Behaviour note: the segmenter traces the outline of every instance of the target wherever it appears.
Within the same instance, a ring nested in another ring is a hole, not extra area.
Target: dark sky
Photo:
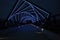
[[[0,0],[0,18],[6,19],[6,18],[10,12],[12,10],[10,10],[13,6],[15,4],[16,0]]]

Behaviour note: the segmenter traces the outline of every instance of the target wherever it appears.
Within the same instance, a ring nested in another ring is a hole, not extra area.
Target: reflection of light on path
[[[43,27],[42,30],[41,28],[42,32],[44,31]]]
[[[44,29],[42,27],[41,30],[43,32],[37,32],[35,33],[39,34],[43,33]]]
[[[3,39],[8,39],[6,38],[1,37],[0,40]]]

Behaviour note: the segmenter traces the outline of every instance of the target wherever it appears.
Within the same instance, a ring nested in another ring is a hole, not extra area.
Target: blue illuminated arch
[[[24,19],[24,20],[31,20],[32,22],[33,23],[37,21],[40,21],[43,22],[45,19],[48,18],[49,15],[50,14],[45,11],[35,6],[36,6],[24,0],[19,0],[18,3],[16,5],[10,16],[8,19],[8,20],[12,20],[13,21],[15,20],[15,21],[18,19],[19,19],[19,22],[20,20]],[[30,19],[28,19],[28,17],[30,17]],[[24,15],[23,13],[25,13],[25,16]],[[27,18],[24,18],[24,17],[27,17]],[[16,10],[16,9],[18,9]],[[21,19],[21,18],[23,18]],[[35,21],[33,22],[33,21]],[[20,5],[20,6],[19,6]],[[39,11],[38,10],[39,10]],[[22,14],[22,15],[21,14]],[[18,17],[17,17],[18,16]]]
[[[49,13],[45,11],[42,9],[41,9],[34,5],[24,0],[19,0],[16,5],[12,12],[11,13],[8,19],[9,22],[11,19],[11,22],[15,23],[15,21],[21,23],[26,23],[28,21],[32,21],[30,22],[35,23],[38,22],[42,24],[40,25],[43,25],[48,17],[49,17]],[[29,29],[31,31],[28,27],[26,28],[26,26],[24,30],[28,31],[26,29]],[[33,28],[35,30],[32,26],[31,28]],[[35,28],[38,29],[40,28]],[[23,28],[25,27],[21,27]],[[29,27],[30,27],[30,26],[29,25]],[[23,30],[24,29],[22,29],[22,30]]]

